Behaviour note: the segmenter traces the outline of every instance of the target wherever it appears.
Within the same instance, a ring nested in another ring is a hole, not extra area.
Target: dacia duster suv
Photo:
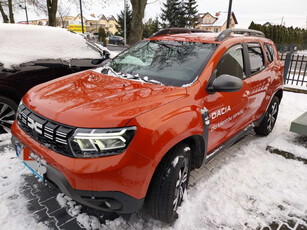
[[[140,209],[144,204],[148,205],[154,218],[167,222],[173,222],[177,217],[176,208],[182,203],[183,195],[188,185],[190,170],[200,167],[217,153],[233,143],[252,127],[258,135],[267,135],[272,131],[278,114],[278,108],[283,92],[283,67],[273,42],[265,38],[262,32],[251,30],[229,29],[218,34],[200,30],[186,29],[166,29],[158,32],[150,38],[143,40],[97,69],[72,74],[34,87],[24,97],[18,108],[17,120],[12,127],[12,142],[16,148],[17,156],[41,179],[54,183],[66,194],[82,204],[102,210],[120,213],[131,213]]]

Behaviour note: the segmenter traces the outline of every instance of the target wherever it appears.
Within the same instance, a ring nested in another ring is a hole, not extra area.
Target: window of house
[[[214,28],[214,32],[218,32],[218,28]]]
[[[211,17],[209,20],[209,23],[211,23]]]
[[[109,28],[112,28],[113,26],[113,24],[111,24],[110,23]]]
[[[243,56],[243,49],[241,45],[235,45],[226,51],[220,60],[216,67],[216,77],[218,77],[223,74],[227,74],[230,75],[235,76],[241,79],[245,78],[245,74]]]
[[[264,45],[265,49],[268,59],[270,63],[274,60],[274,51],[271,45],[267,44]]]
[[[265,63],[264,56],[263,52],[259,43],[249,43],[248,46],[248,50],[250,61],[251,71],[251,75],[255,74],[261,71],[265,68]]]
[[[205,19],[205,23],[207,23],[207,19]]]

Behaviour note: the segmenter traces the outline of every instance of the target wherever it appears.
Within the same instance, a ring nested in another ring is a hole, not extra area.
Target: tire
[[[9,133],[10,133],[10,129],[16,117],[17,105],[14,101],[8,98],[1,96],[0,97],[0,134]]]
[[[266,136],[272,131],[276,122],[277,117],[279,109],[279,101],[278,97],[274,96],[269,106],[267,111],[266,111],[264,119],[262,121],[259,126],[254,128],[255,132],[259,135]]]
[[[188,185],[189,177],[191,166],[191,151],[190,147],[186,144],[180,143],[173,148],[162,160],[158,166],[155,172],[153,180],[150,188],[149,205],[151,211],[152,217],[161,221],[168,223],[170,223],[174,221],[178,218],[177,209],[182,203],[183,195]]]

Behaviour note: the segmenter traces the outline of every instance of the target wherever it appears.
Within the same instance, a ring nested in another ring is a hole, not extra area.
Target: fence
[[[280,54],[280,58],[284,63],[284,84],[307,88],[307,55],[293,54],[293,50],[289,51],[291,52]]]

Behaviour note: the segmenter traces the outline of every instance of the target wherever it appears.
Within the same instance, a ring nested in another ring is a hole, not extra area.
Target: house
[[[95,16],[95,14],[90,14],[92,15],[83,15],[83,20],[84,24],[86,27],[86,31],[92,33],[97,33],[100,27],[104,28],[106,31],[106,33],[113,34],[115,34],[118,30],[116,29],[116,25],[118,25],[118,23],[114,16],[111,16],[107,18],[105,15]],[[81,16],[79,13],[75,18],[74,20],[80,22]]]
[[[218,12],[214,14],[210,14],[209,12],[205,13],[200,13],[197,15],[198,19],[198,24],[194,28],[208,30],[214,32],[220,32],[226,29],[227,23],[227,19],[228,13],[226,12]],[[230,21],[229,28],[234,28],[236,24],[238,24],[237,20],[234,13],[232,12],[230,17]]]
[[[263,26],[268,27],[268,26],[272,26],[273,24],[274,23],[267,22],[263,24]]]
[[[60,16],[56,18],[57,22],[57,27],[68,28],[68,27],[74,19],[76,17],[72,16]]]
[[[107,18],[105,15],[95,16],[95,14],[91,14],[89,15],[83,15],[83,22],[86,29],[86,32],[93,33],[98,33],[99,28],[101,27],[105,29],[106,33],[110,35],[114,35],[118,30],[117,30],[116,26],[119,25],[117,21],[113,15]],[[69,16],[57,17],[57,27],[69,28],[69,25],[78,25],[82,30],[81,23],[81,15],[79,14],[76,16]],[[29,24],[36,25],[44,25],[44,26],[48,25],[48,19],[40,19],[36,20],[29,20]],[[17,22],[21,24],[25,24],[28,22],[23,21]]]
[[[99,18],[94,15],[96,14],[93,14],[89,15],[83,15],[83,23],[86,28],[86,32],[94,33],[98,32],[98,30],[100,27],[104,27],[104,24],[100,24],[99,22]],[[74,23],[77,24],[81,25],[81,16],[79,13],[74,19]]]
[[[28,23],[31,25],[42,25],[44,26],[48,24],[48,19],[37,19],[33,20],[29,20]],[[27,22],[28,21],[19,21],[18,24],[27,24]]]

